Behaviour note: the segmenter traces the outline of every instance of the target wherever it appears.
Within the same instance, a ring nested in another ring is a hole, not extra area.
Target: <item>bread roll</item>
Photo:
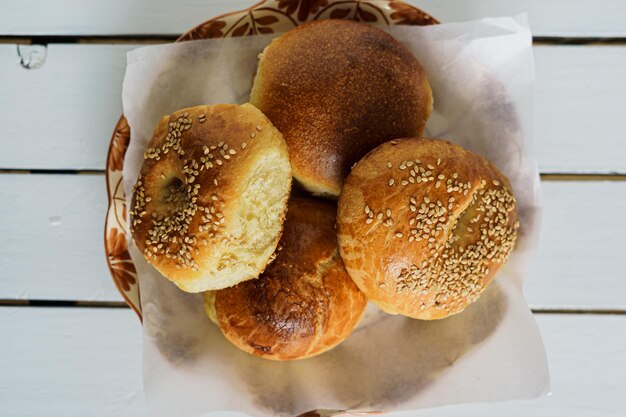
[[[393,137],[421,136],[432,107],[432,94],[424,70],[409,50],[385,32],[371,26],[347,20],[321,20],[298,26],[275,40],[262,52],[251,95],[250,102],[263,111],[282,133],[288,145],[295,178],[309,191],[317,195],[338,197],[344,179],[352,165],[370,150]]]
[[[385,143],[374,150],[357,163],[346,180],[338,204],[338,239],[342,258],[351,277],[365,294],[387,312],[426,320],[443,318],[458,313],[477,299],[506,260],[514,246],[519,225],[515,199],[507,178],[482,157],[446,141],[431,139],[401,139]]]
[[[279,239],[291,183],[291,172],[286,145],[281,135],[261,112],[250,104],[239,105],[221,104],[212,106],[200,106],[181,110],[162,118],[149,145],[132,198],[130,216],[131,231],[136,245],[152,265],[184,291],[195,292],[224,288],[258,276],[272,257]]]
[[[338,252],[334,227],[336,207],[326,202],[303,199],[291,199],[277,257],[258,279],[242,283],[234,287],[205,294],[205,305],[209,318],[216,322],[225,336],[236,346],[249,353],[273,360],[289,360],[307,358],[329,350],[348,337],[356,325],[367,303],[367,299],[358,289],[346,271]]]

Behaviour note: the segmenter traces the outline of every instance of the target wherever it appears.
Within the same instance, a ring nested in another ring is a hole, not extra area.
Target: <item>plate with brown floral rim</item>
[[[333,18],[354,20],[377,26],[402,25],[415,25],[422,26],[438,24],[436,19],[415,7],[400,1],[366,0],[264,0],[246,9],[217,16],[199,25],[182,35],[176,42],[201,39],[235,37],[285,32],[294,27],[309,21]],[[106,180],[108,196],[108,207],[104,231],[104,242],[106,258],[114,283],[127,303],[142,320],[139,285],[136,270],[128,250],[128,217],[122,172],[124,159],[130,140],[130,129],[125,117],[121,116],[115,128],[111,139],[106,162]],[[315,415],[338,415],[336,410],[318,410]]]

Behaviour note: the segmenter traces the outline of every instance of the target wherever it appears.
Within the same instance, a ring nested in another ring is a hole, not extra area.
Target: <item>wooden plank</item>
[[[3,139],[3,150],[0,154],[0,168],[39,169],[103,169],[111,133],[121,110],[121,87],[125,65],[125,53],[133,47],[129,45],[74,45],[52,44],[48,48],[46,61],[41,68],[28,70],[21,67],[16,45],[0,45],[0,96],[10,98],[0,101],[0,135]],[[626,79],[622,71],[626,66],[626,46],[579,47],[563,46],[540,46],[535,48],[537,65],[537,137],[541,171],[556,173],[626,173],[626,148],[623,144],[623,136],[626,126],[622,102],[626,94]],[[29,54],[25,48],[22,55]]]
[[[126,65],[125,53],[133,47],[126,45],[74,45],[52,44],[41,55],[45,54],[45,63],[39,68],[27,70],[20,65],[19,50],[25,60],[31,55],[31,47],[6,44],[0,44],[0,98],[0,135],[3,144],[0,154],[0,168],[83,169],[103,169],[110,138],[121,111],[122,82]]]
[[[63,308],[20,308],[0,307],[0,331],[11,343],[0,343],[0,357],[11,359],[0,362],[0,417],[33,417],[47,415],[70,417],[92,416],[96,417],[143,416],[147,415],[142,392],[140,326],[130,310]],[[626,372],[626,358],[623,354],[623,347],[626,343],[626,316],[564,315],[538,315],[537,320],[544,339],[551,371],[553,395],[542,399],[491,404],[473,404],[440,408],[418,412],[391,413],[390,417],[428,416],[439,417],[459,415],[470,417],[508,416],[517,417],[535,416],[539,417],[560,416],[577,417],[623,415],[623,389]],[[214,413],[213,417],[235,417],[234,413]]]
[[[626,32],[626,4],[619,0],[604,0],[601,5],[593,0],[552,0],[548,1],[542,0],[450,0],[446,1],[436,0],[413,0],[408,2],[424,9],[443,22],[461,21],[489,17],[507,16],[527,12],[529,17],[529,22],[534,36],[583,37],[601,37],[624,36]]]
[[[173,2],[166,0],[113,0],[103,3],[96,0],[55,0],[46,2],[45,6],[33,0],[24,0],[4,8],[0,18],[0,35],[109,35],[132,34],[179,34],[203,21],[220,14],[241,9],[253,4],[255,0],[231,0],[227,2],[216,0],[185,0]],[[604,0],[601,5],[591,0],[581,0],[577,1],[559,0],[546,1],[542,0],[412,0],[408,2],[416,5],[445,22],[475,19],[487,16],[499,16],[517,14],[525,11],[529,13],[531,25],[535,34],[543,36],[624,36],[626,32],[626,6],[621,0]]]
[[[106,188],[103,175],[34,175],[13,174],[0,176],[0,235],[2,239],[0,246],[0,299],[26,299],[120,301],[121,297],[113,284],[106,262],[103,243],[105,213],[107,205]]]
[[[0,176],[0,219],[0,234],[3,238],[0,254],[0,299],[41,299],[66,300],[121,301],[111,280],[105,261],[102,235],[106,201],[104,177],[100,175],[40,175],[6,174]],[[539,252],[526,280],[527,299],[533,307],[541,309],[626,309],[626,281],[624,277],[626,262],[621,245],[617,244],[626,233],[626,224],[622,220],[626,207],[626,181],[595,181],[585,182],[543,181],[544,215]],[[602,212],[589,221],[589,213],[599,213]]]
[[[615,309],[626,309],[626,254],[622,240],[626,233],[626,223],[622,220],[626,209],[626,182],[620,181],[591,182],[543,181],[542,194],[544,207],[540,243],[537,258],[529,272],[525,287],[527,298],[531,305],[538,308]]]
[[[72,416],[115,417],[125,416],[132,417],[147,416],[142,386],[141,365],[141,326],[131,310],[105,309],[2,307],[0,311],[0,331],[5,342],[0,344],[0,352],[3,358],[0,364],[0,417]]]
[[[541,172],[572,173],[626,173],[626,148],[625,144],[626,118],[623,102],[626,92],[626,46],[595,46],[591,47],[569,46],[535,46],[537,83],[536,88],[536,131]]]

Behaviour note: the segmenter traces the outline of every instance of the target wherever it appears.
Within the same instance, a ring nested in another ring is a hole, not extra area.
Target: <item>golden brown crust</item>
[[[132,198],[130,217],[131,232],[139,249],[150,263],[182,289],[191,292],[222,288],[257,276],[270,259],[280,236],[280,225],[285,213],[290,184],[290,172],[286,145],[281,135],[261,112],[250,104],[241,106],[224,104],[183,109],[161,119],[148,148]],[[277,182],[268,186],[277,187],[280,201],[268,209],[275,214],[277,226],[262,237],[267,248],[245,265],[238,261],[237,256],[251,249],[243,234],[245,219],[241,219],[242,196],[250,186],[251,176],[256,175],[265,158],[271,158],[276,167]],[[232,278],[225,275],[233,269],[237,269]]]
[[[299,26],[273,41],[262,53],[251,95],[251,102],[262,110],[283,134],[288,144],[295,178],[308,190],[320,195],[338,196],[343,181],[351,166],[370,150],[383,142],[395,137],[421,136],[432,107],[432,94],[424,70],[409,50],[385,32],[365,24],[344,20],[321,20]]]
[[[357,163],[346,180],[339,200],[337,220],[340,252],[350,276],[364,293],[386,311],[422,319],[438,319],[460,312],[478,297],[507,258],[515,243],[519,223],[513,195],[507,178],[485,159],[458,146],[442,140],[428,139],[399,139],[382,144]]]
[[[213,299],[207,298],[207,312],[213,311],[223,333],[233,344],[250,353],[274,360],[286,360],[301,359],[319,354],[337,345],[349,335],[356,325],[368,301],[352,281],[347,273],[339,256],[334,228],[336,207],[331,204],[314,200],[291,199],[277,257],[258,279],[242,283],[234,287],[214,292]]]

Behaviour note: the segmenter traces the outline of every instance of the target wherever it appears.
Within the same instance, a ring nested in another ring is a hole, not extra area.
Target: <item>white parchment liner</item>
[[[455,317],[429,323],[381,313],[372,305],[356,331],[340,347],[313,359],[283,363],[265,360],[244,353],[230,345],[204,314],[201,295],[184,294],[151,267],[131,243],[131,254],[139,276],[144,323],[144,387],[151,416],[185,417],[218,410],[238,410],[255,416],[294,415],[315,409],[404,410],[470,401],[490,401],[538,396],[547,392],[549,384],[545,354],[537,328],[522,292],[523,279],[537,246],[541,208],[538,171],[533,142],[533,93],[534,71],[530,33],[525,16],[421,27],[395,26],[385,30],[407,45],[426,69],[434,94],[435,109],[426,129],[429,136],[446,138],[486,157],[510,178],[521,215],[521,235],[513,255],[480,300]],[[250,37],[209,40],[145,47],[129,52],[123,91],[124,113],[131,127],[131,139],[123,170],[127,200],[143,160],[143,154],[160,117],[181,108],[202,104],[243,103],[248,99],[258,55],[276,34]]]

